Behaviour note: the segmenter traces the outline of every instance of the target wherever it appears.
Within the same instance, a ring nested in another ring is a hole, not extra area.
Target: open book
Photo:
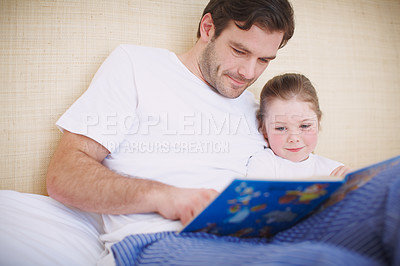
[[[315,177],[299,180],[283,179],[279,180],[259,180],[237,179],[233,180],[222,193],[186,226],[180,232],[206,232],[218,235],[228,235],[242,237],[271,236],[292,226],[308,215],[319,209],[324,208],[341,200],[348,192],[359,188],[380,172],[393,165],[400,163],[400,156],[393,158],[367,167],[347,174],[345,177]]]

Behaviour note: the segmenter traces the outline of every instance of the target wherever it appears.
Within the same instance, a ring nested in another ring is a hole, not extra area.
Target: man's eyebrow
[[[249,54],[252,54],[252,52],[250,51],[244,46],[240,43],[234,42],[232,42],[232,46],[234,46],[234,47],[243,51]],[[276,58],[276,55],[273,56],[261,57],[259,58],[261,59],[268,60],[272,60]]]
[[[232,41],[231,44],[232,46],[238,49],[242,50],[247,53],[251,53],[251,51],[250,51],[244,46],[243,45],[243,44],[236,42]]]

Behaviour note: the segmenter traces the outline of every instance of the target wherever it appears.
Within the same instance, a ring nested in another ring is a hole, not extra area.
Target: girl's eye
[[[312,125],[308,124],[304,124],[300,126],[301,128],[305,129],[310,127]]]
[[[276,127],[275,130],[280,131],[284,131],[287,129],[284,127]]]

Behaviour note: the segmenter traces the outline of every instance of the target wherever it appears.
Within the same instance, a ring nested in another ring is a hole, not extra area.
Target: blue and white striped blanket
[[[291,228],[276,235],[269,239],[256,238],[244,239],[233,237],[221,237],[204,233],[192,233],[178,234],[174,232],[167,232],[151,234],[131,235],[111,247],[117,265],[265,265],[400,265],[400,165],[396,165],[382,172],[361,188],[348,194],[344,200],[312,216]]]

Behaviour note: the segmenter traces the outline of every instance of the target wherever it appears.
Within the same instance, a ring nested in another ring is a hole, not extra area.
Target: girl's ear
[[[264,137],[264,138],[266,141],[268,145],[269,146],[266,146],[270,148],[270,144],[269,144],[267,132],[265,127],[263,124],[261,131],[262,129],[262,133]]]
[[[202,18],[200,24],[200,32],[201,36],[200,39],[207,43],[211,40],[214,35],[215,29],[212,17],[210,13],[206,13]]]
[[[264,123],[261,128],[262,133],[266,141],[268,142],[268,137],[266,129]]]

